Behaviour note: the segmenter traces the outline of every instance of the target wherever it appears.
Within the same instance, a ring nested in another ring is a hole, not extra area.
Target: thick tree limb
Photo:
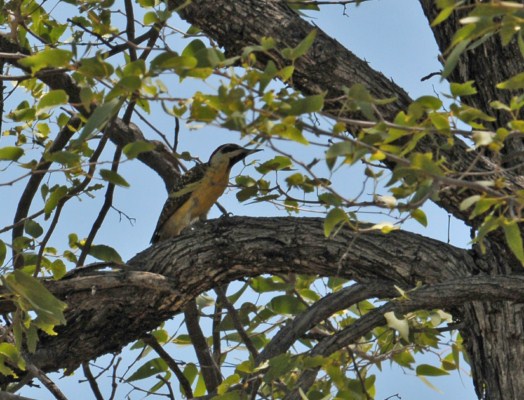
[[[295,273],[329,276],[338,276],[363,282],[379,279],[409,289],[421,282],[427,284],[464,277],[476,272],[473,259],[467,251],[411,233],[398,231],[387,235],[376,232],[360,234],[344,229],[333,239],[323,238],[323,219],[283,218],[249,218],[233,217],[198,225],[176,239],[165,241],[142,252],[129,261],[126,269],[110,272],[83,271],[79,269],[68,279],[46,283],[50,290],[69,305],[66,315],[67,325],[58,329],[59,336],[43,338],[31,361],[45,372],[65,368],[72,370],[84,361],[91,360],[103,354],[116,351],[182,310],[183,306],[202,292],[234,280],[264,273],[280,274]]]

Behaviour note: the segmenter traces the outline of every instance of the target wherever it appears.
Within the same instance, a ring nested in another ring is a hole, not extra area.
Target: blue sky
[[[438,76],[421,83],[420,78],[442,68],[437,60],[438,50],[418,2],[414,0],[372,0],[357,7],[349,6],[345,10],[340,6],[325,6],[320,13],[310,13],[310,20],[376,69],[392,79],[414,98],[423,95],[434,95],[447,91],[447,86],[440,83]],[[118,188],[115,194],[115,207],[135,219],[133,225],[116,213],[112,211],[94,243],[112,245],[126,260],[147,247],[166,195],[164,184],[155,172],[136,161],[124,163],[121,173],[131,185],[129,189]],[[377,400],[398,394],[402,400],[459,400],[475,398],[470,380],[466,372],[429,380],[443,393],[431,389],[416,377],[413,372],[396,367],[391,370],[384,364],[384,373],[380,374],[377,384]],[[206,160],[214,148],[223,143],[238,141],[238,135],[213,128],[191,130],[183,124],[179,141],[179,151],[188,150]],[[99,195],[98,199],[81,201],[75,200],[63,212],[62,221],[71,221],[71,224],[62,224],[57,231],[57,245],[64,244],[68,233],[75,231],[81,236],[86,236],[92,223],[93,215],[99,208],[103,198]],[[408,223],[403,227],[446,242],[448,238],[448,215],[433,204],[425,208],[431,224],[427,230],[415,223]],[[229,191],[219,201],[232,213],[239,215],[283,215],[271,205],[238,204],[233,191]],[[88,388],[85,384],[82,391],[85,395],[79,394],[76,383],[83,375],[79,372],[74,377],[56,382],[75,400],[92,398]],[[469,231],[458,221],[451,219],[450,234],[451,243],[460,247],[468,247]],[[11,188],[0,188],[0,196],[2,207],[13,209],[23,188],[24,181]],[[153,114],[149,117],[153,123],[169,136],[173,131],[174,121],[160,114]],[[22,394],[44,400],[53,398],[46,392],[23,389]],[[187,95],[198,86],[193,82],[177,87],[177,95]],[[0,217],[0,227],[10,223],[11,213]],[[272,157],[270,152],[257,153],[257,159],[262,160]],[[174,20],[173,25],[183,31],[188,25]],[[150,130],[141,124],[147,137],[154,138]],[[220,216],[215,207],[210,213],[209,218]],[[434,357],[426,355],[423,362],[436,362]],[[353,180],[357,181],[361,179],[356,168]],[[124,355],[124,362],[129,362],[132,356]],[[241,167],[237,166],[232,174],[238,173]],[[248,167],[245,172],[253,172],[253,167]],[[121,390],[119,395],[124,396],[127,391]],[[106,160],[112,156],[107,152]],[[177,352],[177,358],[183,358]]]

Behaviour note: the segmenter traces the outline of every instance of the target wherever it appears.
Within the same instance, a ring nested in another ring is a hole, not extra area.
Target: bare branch
[[[82,364],[82,368],[85,376],[88,381],[92,391],[96,399],[97,400],[104,400],[104,399],[100,391],[98,384],[91,371],[88,362],[83,362]]]
[[[178,366],[177,362],[169,355],[155,338],[151,335],[147,335],[142,338],[143,342],[148,345],[166,362],[168,366],[173,372],[177,378],[183,390],[184,394],[187,398],[192,398],[193,396],[191,385],[185,376],[182,371]]]
[[[26,368],[28,372],[32,374],[42,382],[42,383],[57,400],[67,400],[67,398],[51,379],[42,371],[31,362],[26,362]]]
[[[113,196],[115,188],[115,184],[110,182],[107,187],[105,195],[104,202],[99,212],[97,217],[92,226],[88,236],[83,246],[82,251],[77,262],[77,266],[83,265],[93,241],[105,218],[112,205],[113,200]],[[114,153],[113,161],[111,171],[116,173],[118,169],[120,159],[122,152],[121,148],[117,148]]]
[[[251,339],[248,335],[239,319],[238,313],[234,306],[229,301],[224,290],[220,287],[216,287],[215,291],[221,303],[228,311],[229,315],[232,319],[234,326],[245,345],[252,357],[255,358],[258,356],[258,352],[253,343]]]
[[[207,390],[213,394],[222,381],[219,368],[215,363],[211,354],[203,333],[198,322],[198,312],[197,305],[195,300],[189,301],[184,310],[184,313],[187,329],[200,364],[201,371]]]

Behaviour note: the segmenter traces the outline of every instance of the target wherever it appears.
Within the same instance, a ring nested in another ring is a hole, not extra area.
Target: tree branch
[[[153,335],[147,335],[142,337],[142,341],[153,349],[166,363],[173,372],[177,378],[183,390],[184,395],[188,398],[192,398],[193,396],[191,385],[174,359],[167,353]]]
[[[221,377],[218,365],[214,361],[205,337],[199,325],[198,310],[196,302],[194,299],[188,302],[184,310],[184,313],[187,330],[196,353],[206,388],[208,392],[215,392],[221,381]]]
[[[407,299],[397,299],[389,302],[369,312],[341,331],[324,339],[310,351],[310,356],[318,355],[327,356],[353,343],[373,329],[386,323],[384,316],[387,312],[395,312],[402,314],[421,309],[439,309],[456,308],[463,304],[480,299],[494,301],[514,301],[520,303],[524,302],[524,293],[516,293],[523,289],[517,289],[524,284],[524,276],[519,275],[509,276],[500,276],[496,277],[483,275],[463,278],[451,281],[419,288],[407,294]],[[298,388],[300,387],[305,393],[314,382],[319,369],[311,369],[304,372],[295,385],[295,389],[286,396],[285,400],[301,400]]]
[[[56,296],[68,303],[66,313],[67,325],[58,327],[58,336],[52,337],[42,336],[37,352],[33,356],[33,363],[46,372],[62,368],[73,370],[81,363],[107,353],[116,351],[182,310],[185,305],[199,294],[234,280],[265,273],[274,274],[296,273],[326,276],[337,276],[362,282],[378,279],[408,289],[415,287],[419,282],[430,284],[454,278],[460,279],[476,272],[474,261],[467,251],[411,233],[398,231],[385,235],[377,231],[361,234],[343,228],[335,238],[328,239],[323,237],[323,220],[302,218],[251,218],[232,217],[194,226],[177,238],[160,243],[133,257],[121,271],[106,272],[77,269],[71,272],[65,280],[45,282],[47,286]],[[524,295],[524,283],[515,279],[513,290]],[[8,303],[1,303],[0,308],[7,311]]]

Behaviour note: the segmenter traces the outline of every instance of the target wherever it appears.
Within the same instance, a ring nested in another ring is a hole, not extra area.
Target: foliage
[[[5,2],[7,12],[0,16],[4,39],[23,48],[17,59],[4,60],[4,72],[17,84],[6,93],[0,150],[0,167],[5,177],[0,184],[3,190],[22,180],[31,194],[19,200],[15,223],[0,230],[13,235],[0,239],[0,262],[4,269],[2,297],[16,306],[2,332],[0,347],[0,374],[17,375],[26,369],[24,354],[34,352],[42,334],[55,335],[57,327],[65,323],[65,303],[55,298],[37,278],[62,279],[68,270],[84,265],[88,256],[116,266],[123,263],[117,249],[96,241],[96,235],[111,204],[114,188],[130,186],[120,169],[122,162],[133,162],[157,148],[151,137],[139,139],[122,147],[111,145],[110,132],[117,117],[128,125],[136,115],[151,115],[160,107],[165,117],[184,121],[190,125],[206,124],[236,132],[238,138],[272,150],[266,160],[257,164],[253,173],[235,177],[239,202],[268,202],[290,213],[316,212],[325,215],[324,236],[333,237],[346,225],[364,234],[371,229],[389,233],[411,219],[426,227],[429,221],[421,206],[447,189],[467,194],[458,208],[472,219],[477,232],[473,241],[481,245],[491,232],[501,231],[515,257],[524,264],[524,253],[520,227],[524,198],[522,191],[499,190],[510,186],[501,163],[498,174],[474,181],[474,173],[455,171],[453,162],[437,152],[419,152],[419,143],[433,141],[444,150],[453,146],[458,137],[466,137],[469,148],[501,155],[506,137],[523,134],[524,74],[508,77],[496,87],[515,93],[508,104],[494,99],[487,111],[472,107],[463,100],[475,95],[481,82],[452,82],[445,103],[435,95],[421,96],[390,120],[384,119],[379,109],[396,99],[376,97],[361,83],[343,89],[344,96],[332,100],[327,93],[303,94],[293,88],[296,66],[313,47],[318,33],[315,29],[292,46],[282,47],[270,36],[230,57],[193,27],[181,35],[170,27],[176,11],[172,3],[141,0],[125,6],[135,8],[136,21],[124,18],[113,1],[65,1],[74,18],[67,18],[42,4],[24,0]],[[319,323],[291,349],[259,364],[254,359],[290,319],[297,318],[325,296],[341,291],[350,284],[342,279],[292,275],[288,276],[258,276],[230,289],[228,296],[200,298],[199,314],[209,315],[215,331],[205,338],[220,353],[216,359],[224,376],[217,389],[218,399],[242,398],[246,384],[261,376],[257,389],[262,397],[281,398],[296,384],[300,371],[317,368],[322,373],[305,395],[309,398],[373,398],[377,371],[385,360],[414,371],[417,376],[438,376],[461,368],[462,339],[453,331],[449,347],[439,329],[452,320],[450,315],[440,310],[421,310],[404,315],[386,314],[385,321],[350,346],[326,357],[310,354],[318,340],[348,326],[383,303],[363,300]],[[517,46],[524,57],[523,11],[519,4],[509,1],[480,3],[467,10],[445,56],[442,78],[449,77],[463,55],[495,37],[505,46]],[[86,202],[103,196],[106,200],[87,237],[77,234],[73,223],[67,239],[54,237],[62,210],[78,198]],[[148,386],[147,378],[160,376],[148,390],[153,394],[175,382],[168,362],[161,356],[143,361],[127,378],[128,384]],[[206,395],[204,374],[190,361],[181,372],[195,396]],[[159,344],[191,344],[187,332],[168,332],[165,326],[151,333]],[[462,2],[439,0],[440,13],[433,24],[439,24],[463,10]],[[214,82],[206,89],[197,89],[189,97],[174,96],[169,88],[185,82]],[[362,164],[364,175],[359,189],[351,192],[336,183],[355,170]],[[417,364],[415,355],[429,351],[440,354],[440,365]],[[367,209],[385,220],[370,226],[362,223],[360,212]],[[162,146],[170,148],[181,161],[191,159],[198,151],[183,155],[166,140]],[[142,358],[152,349],[146,342],[135,343]],[[316,5],[298,1],[292,4],[297,9],[318,9]],[[325,111],[335,102],[341,111],[337,117]],[[125,23],[136,26],[142,36],[134,36],[134,28],[122,33]],[[165,37],[177,33],[176,52]],[[494,124],[499,113],[508,117],[505,126]],[[68,77],[68,85],[57,85],[56,76]],[[221,351],[214,332],[227,347]],[[187,386],[178,390],[189,397]],[[236,309],[222,317],[222,310]]]

